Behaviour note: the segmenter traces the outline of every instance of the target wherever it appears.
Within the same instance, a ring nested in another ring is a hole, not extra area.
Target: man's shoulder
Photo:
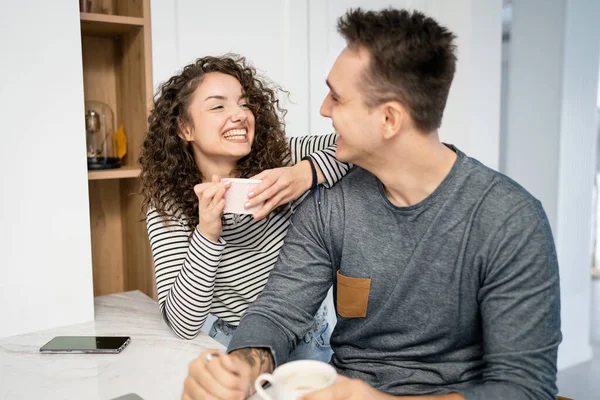
[[[370,172],[358,166],[353,166],[345,176],[337,183],[330,188],[324,190],[324,194],[323,198],[332,203],[336,207],[345,201],[351,198],[357,200],[365,196],[370,197],[377,186],[378,179]]]
[[[370,172],[362,168],[357,166],[353,166],[346,175],[339,181],[340,185],[334,185],[331,189],[338,187],[338,191],[342,192],[356,187],[360,187],[368,183],[372,183],[376,182],[375,176]]]
[[[481,216],[483,214],[490,219],[503,220],[518,211],[525,208],[531,210],[536,213],[543,210],[540,202],[526,189],[516,181],[502,173],[492,169],[486,166],[474,158],[467,157],[465,162],[468,172],[467,174],[468,178],[463,181],[465,185],[473,190],[475,195],[479,196],[478,202]]]
[[[320,187],[318,192],[311,190],[301,203],[296,209],[294,217],[296,221],[306,218],[311,219],[316,212],[321,215],[323,219],[328,221],[332,218],[339,220],[344,220],[345,208],[348,201],[355,203],[361,203],[367,198],[372,198],[373,194],[373,189],[377,189],[377,180],[373,174],[355,165],[342,179],[330,188]]]

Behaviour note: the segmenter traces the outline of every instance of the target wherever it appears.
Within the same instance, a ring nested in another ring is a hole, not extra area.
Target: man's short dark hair
[[[388,101],[398,101],[407,108],[417,128],[422,131],[431,131],[440,127],[449,91],[456,67],[456,54],[455,35],[433,19],[417,11],[398,10],[390,8],[379,11],[365,11],[358,8],[350,10],[338,20],[338,32],[345,38],[350,49],[356,51],[360,47],[366,48],[370,54],[370,64],[366,70],[361,83],[367,106],[373,107]]]

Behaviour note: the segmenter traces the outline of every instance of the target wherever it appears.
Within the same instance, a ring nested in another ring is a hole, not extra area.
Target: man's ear
[[[178,126],[178,136],[183,140],[188,142],[192,142],[193,140],[193,135],[192,130],[188,124],[182,121],[179,121]]]
[[[384,139],[391,139],[400,132],[407,121],[406,117],[407,117],[406,109],[397,101],[390,101],[382,104],[382,111],[383,135]]]

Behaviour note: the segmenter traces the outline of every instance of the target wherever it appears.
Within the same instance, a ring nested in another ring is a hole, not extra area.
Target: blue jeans
[[[325,362],[329,362],[332,355],[330,344],[331,331],[328,322],[324,319],[316,318],[313,329],[309,330],[297,344],[290,355],[288,361],[302,360],[304,359],[317,360]],[[220,343],[227,347],[235,330],[237,327],[227,323],[218,318],[213,324],[208,335]]]

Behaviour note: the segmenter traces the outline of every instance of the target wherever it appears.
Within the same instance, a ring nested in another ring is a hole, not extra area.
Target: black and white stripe
[[[243,313],[262,291],[277,259],[295,207],[299,200],[283,213],[274,213],[260,221],[254,221],[250,215],[224,214],[223,232],[217,243],[208,240],[194,227],[188,224],[186,218],[159,215],[154,209],[150,209],[147,216],[147,227],[154,260],[158,299],[163,318],[175,333],[182,338],[191,339],[197,335],[210,313],[233,325],[237,325]],[[338,162],[335,158],[335,134],[319,136],[292,137],[289,142],[294,164],[307,155],[311,155],[326,178],[325,186],[330,187],[348,172],[350,165]]]

